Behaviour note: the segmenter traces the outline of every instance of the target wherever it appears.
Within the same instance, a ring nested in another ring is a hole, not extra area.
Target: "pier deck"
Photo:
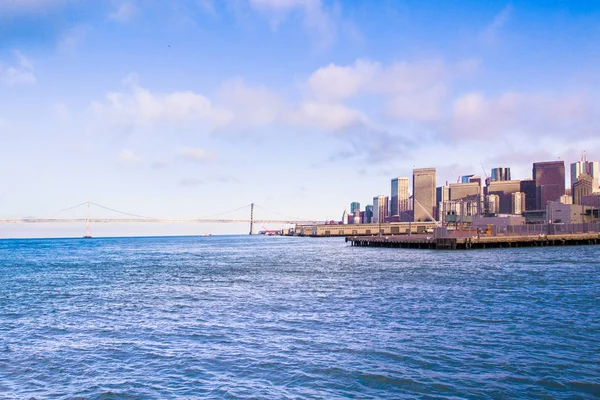
[[[418,235],[378,236],[366,237],[352,236],[346,237],[346,241],[351,242],[353,246],[374,247],[405,248],[451,250],[520,247],[534,247],[600,244],[600,232],[592,233],[541,235],[503,236],[461,237],[450,237],[436,238],[432,235]]]

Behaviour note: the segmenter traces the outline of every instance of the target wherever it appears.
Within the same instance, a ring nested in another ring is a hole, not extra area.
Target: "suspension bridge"
[[[85,223],[86,229],[86,237],[90,237],[90,225],[98,223],[104,224],[115,223],[180,223],[213,224],[238,224],[245,223],[249,224],[249,235],[254,234],[254,224],[308,225],[321,224],[325,221],[318,221],[287,216],[269,210],[254,203],[248,204],[233,210],[205,217],[191,218],[163,218],[144,216],[117,210],[91,201],[87,201],[58,211],[57,213],[62,213],[73,210],[85,208],[86,212],[85,216],[62,216],[40,217],[6,218],[0,218],[0,224],[39,224],[62,223]],[[281,219],[267,219],[255,218],[255,209],[259,209],[280,215]],[[92,216],[92,206],[100,209],[118,214],[120,216],[107,218]],[[234,218],[230,219],[222,218],[216,218],[224,215],[229,214],[246,209],[249,211],[249,218]]]

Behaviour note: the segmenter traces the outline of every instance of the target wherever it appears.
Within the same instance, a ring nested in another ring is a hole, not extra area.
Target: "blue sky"
[[[438,186],[463,174],[483,174],[482,167],[510,166],[516,179],[531,177],[531,162],[561,159],[568,163],[578,160],[583,149],[591,160],[600,160],[600,95],[600,4],[596,1],[465,1],[191,0],[187,1],[131,0],[0,0],[0,217],[44,215],[89,200],[122,210],[148,216],[199,217],[233,209],[252,202],[282,214],[318,219],[338,219],[352,200],[368,205],[377,194],[389,194],[391,177],[410,176],[413,167],[438,167]],[[246,226],[229,225],[209,227],[107,227],[104,234],[246,232]],[[47,229],[1,227],[0,236],[50,235]],[[80,228],[61,228],[61,235],[79,235]]]

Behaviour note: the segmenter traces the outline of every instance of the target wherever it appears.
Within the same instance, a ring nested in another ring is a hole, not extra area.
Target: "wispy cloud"
[[[508,4],[495,16],[493,20],[485,29],[480,32],[479,37],[480,40],[486,43],[493,43],[497,41],[500,33],[507,23],[508,23],[513,12],[513,6],[510,4]]]
[[[2,0],[0,3],[0,13],[4,13],[6,15],[14,14],[35,13],[43,12],[50,7],[62,6],[70,0]]]
[[[78,25],[71,28],[66,31],[59,37],[57,45],[59,51],[67,53],[73,52],[79,46],[84,42],[92,27],[85,25]]]
[[[182,159],[196,163],[200,163],[203,164],[214,160],[215,156],[210,152],[200,148],[190,147],[181,147],[178,152],[178,157]]]
[[[248,0],[250,5],[269,19],[272,27],[276,30],[281,23],[293,12],[302,12],[304,19],[304,24],[308,32],[314,35],[320,46],[324,47],[328,47],[336,41],[338,32],[338,28],[333,10],[327,9],[321,0]]]
[[[121,151],[120,151],[117,156],[118,161],[123,164],[134,165],[135,165],[139,164],[143,162],[143,157],[140,156],[136,154],[131,150],[126,149]]]
[[[0,83],[8,85],[23,84],[31,84],[36,83],[37,79],[33,71],[33,65],[30,60],[26,58],[23,54],[17,51],[14,51],[14,56],[16,63],[6,64],[0,60]]]
[[[120,3],[116,10],[115,10],[109,14],[109,19],[119,22],[123,23],[131,21],[136,14],[137,14],[138,10],[137,6],[131,1],[127,0]]]

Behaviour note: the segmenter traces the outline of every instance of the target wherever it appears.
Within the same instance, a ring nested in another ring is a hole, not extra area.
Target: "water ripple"
[[[0,240],[0,392],[3,398],[159,399],[178,398],[364,398],[368,399],[427,398],[600,398],[600,247],[505,249],[471,252],[443,252],[396,249],[352,248],[339,239],[314,240],[299,238],[243,237],[162,238],[71,240]]]

